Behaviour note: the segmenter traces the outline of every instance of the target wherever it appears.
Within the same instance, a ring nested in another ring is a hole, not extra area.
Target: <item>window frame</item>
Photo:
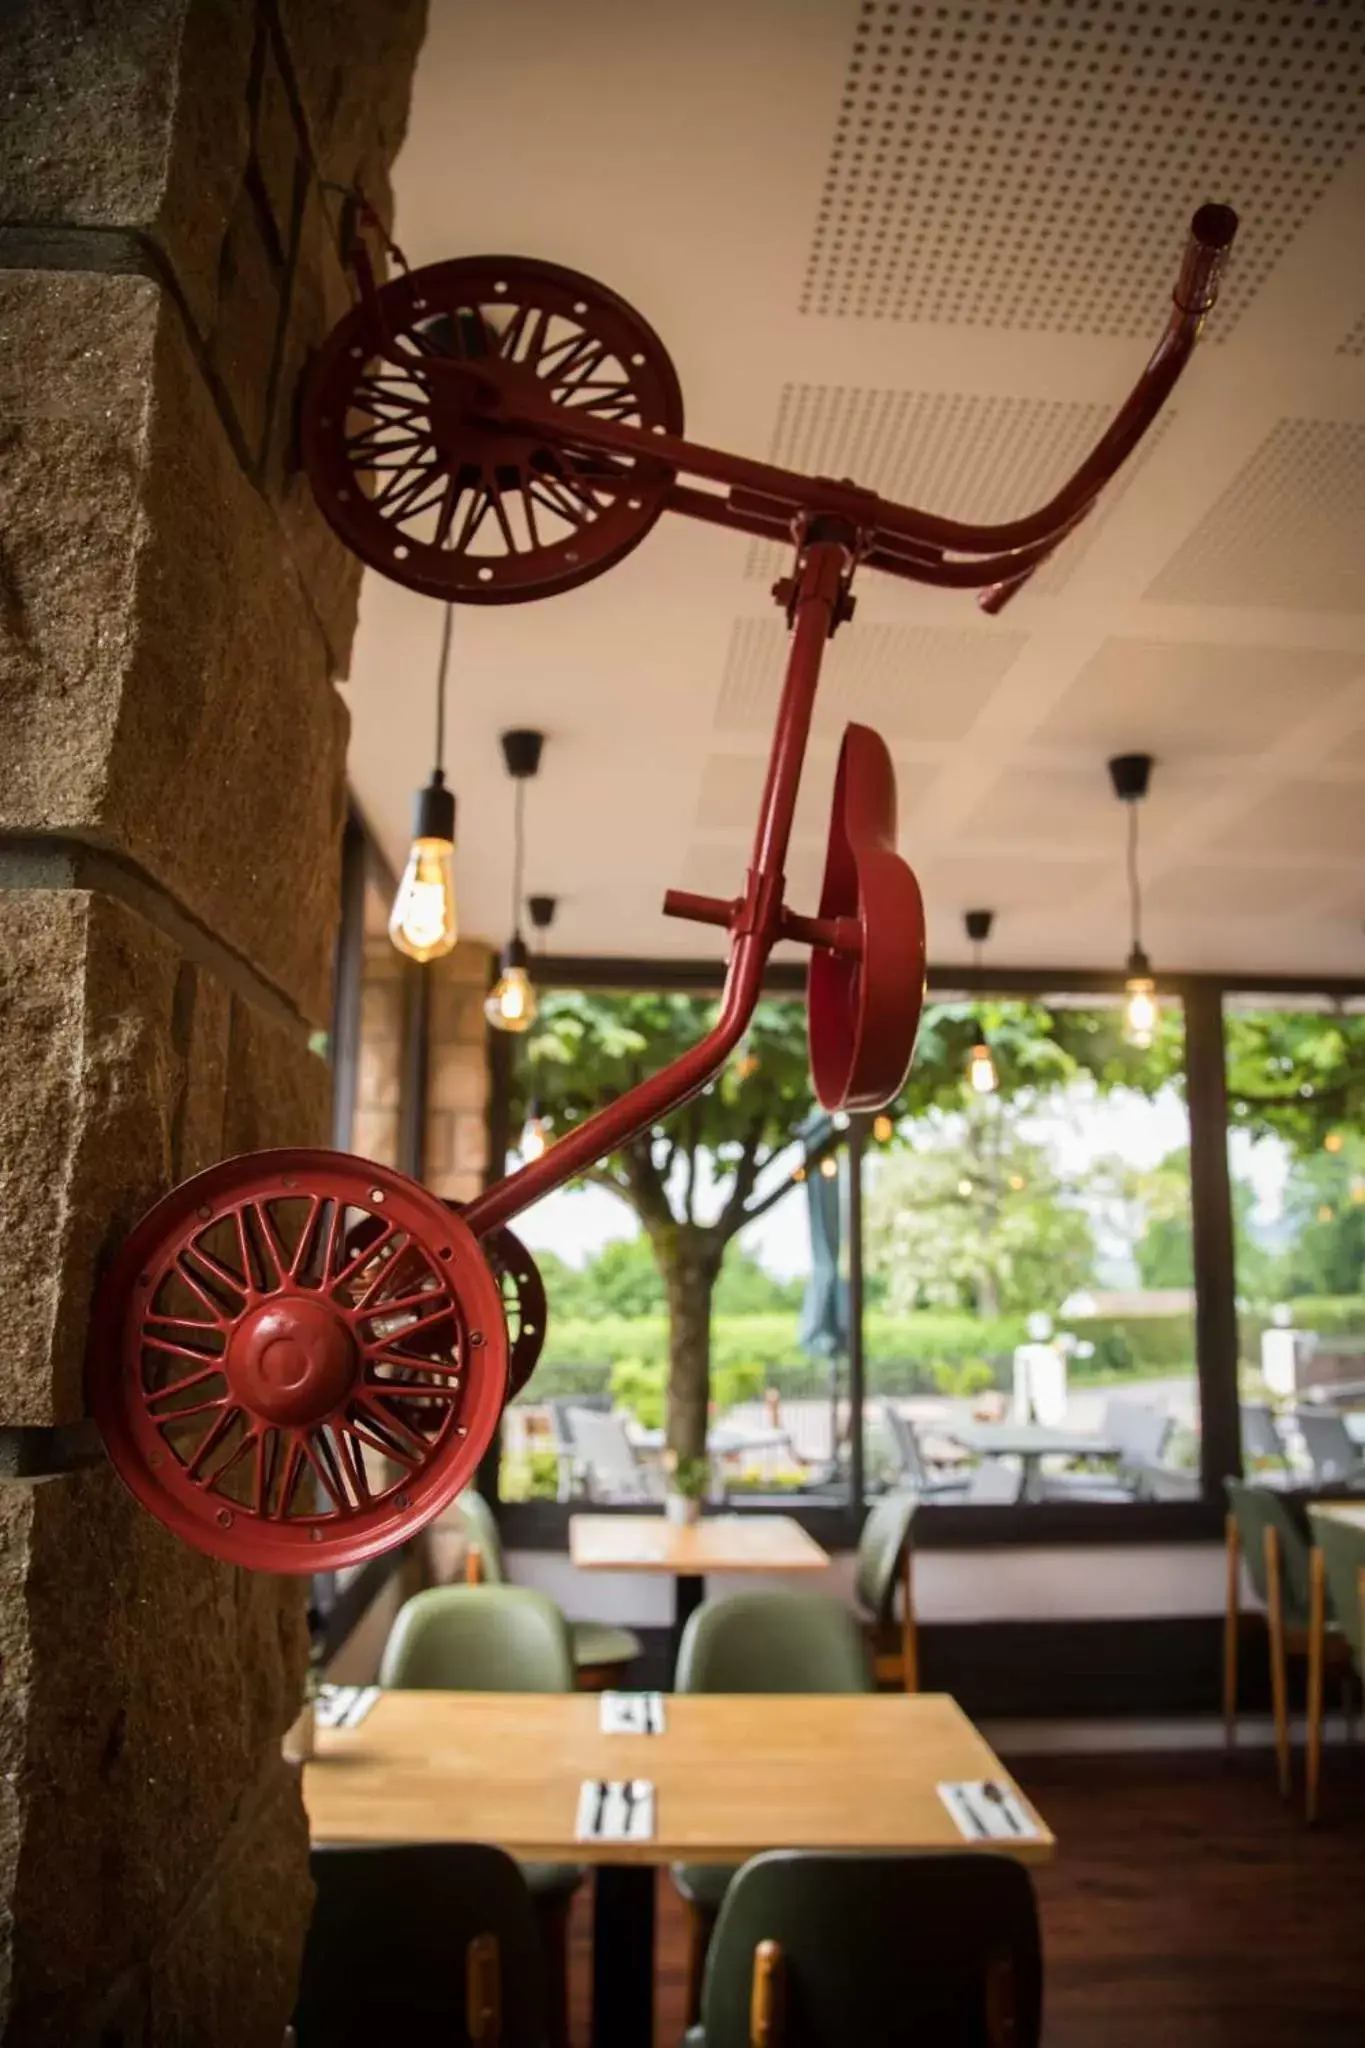
[[[1186,1099],[1190,1136],[1191,1223],[1195,1284],[1195,1347],[1201,1423],[1201,1497],[1195,1501],[1112,1504],[1063,1501],[984,1506],[940,1505],[920,1522],[919,1547],[950,1550],[1009,1546],[1157,1545],[1218,1540],[1224,1527],[1223,1477],[1241,1468],[1237,1376],[1238,1341],[1224,1023],[1225,997],[1264,994],[1332,999],[1365,997],[1365,978],[1252,974],[1157,973],[1157,995],[1180,1002],[1184,1014]],[[548,955],[535,963],[541,988],[719,995],[725,967],[721,960]],[[927,1000],[940,991],[1031,997],[1063,994],[1121,996],[1123,973],[1089,969],[929,966]],[[496,1497],[497,1443],[479,1473],[510,1547],[563,1551],[573,1502],[503,1502]],[[746,1505],[745,1514],[787,1513],[832,1551],[854,1548],[868,1506],[858,1469],[849,1502]],[[490,1061],[489,1132],[507,1132],[511,1063],[506,1057]],[[764,980],[765,995],[800,995],[805,989],[803,965],[772,963]],[[863,1396],[860,1316],[850,1358],[850,1399],[860,1415]],[[499,1176],[503,1153],[490,1147],[488,1178]],[[595,1504],[593,1513],[631,1512]]]

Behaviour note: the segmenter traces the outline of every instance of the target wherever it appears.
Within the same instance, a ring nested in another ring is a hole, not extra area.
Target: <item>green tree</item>
[[[961,1117],[919,1128],[914,1149],[896,1149],[880,1161],[865,1201],[865,1236],[870,1267],[885,1279],[887,1304],[893,1314],[929,1307],[967,1308],[984,1317],[1042,1308],[1053,1310],[1091,1275],[1096,1252],[1087,1215],[1068,1201],[1043,1148],[1020,1137],[1008,1106],[994,1097]]]
[[[1360,1293],[1365,1272],[1365,1137],[1334,1131],[1328,1133],[1331,1144],[1295,1159],[1285,1189],[1285,1219],[1292,1236],[1286,1256],[1283,1289],[1284,1294],[1341,1296]]]
[[[667,1442],[682,1458],[704,1454],[710,1386],[710,1333],[713,1302],[728,1246],[738,1233],[790,1190],[787,1174],[769,1174],[811,1106],[803,1004],[766,1000],[758,1005],[742,1048],[705,1092],[589,1170],[584,1179],[616,1193],[636,1214],[661,1280],[669,1319]],[[523,1102],[534,1095],[554,1129],[562,1133],[693,1045],[712,1021],[714,1004],[669,993],[606,995],[556,991],[545,996],[517,1073]],[[627,1269],[631,1255],[622,1252],[617,1263]]]
[[[1330,1136],[1365,1123],[1365,1017],[1336,1012],[1249,1011],[1230,1006],[1225,1020],[1230,1121],[1258,1136],[1273,1134],[1302,1156],[1318,1152]]]

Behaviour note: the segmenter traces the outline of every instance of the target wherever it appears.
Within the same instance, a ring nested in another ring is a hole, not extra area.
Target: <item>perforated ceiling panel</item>
[[[955,5],[863,0],[799,304],[806,313],[1121,336],[1146,334],[1170,282],[1191,212],[1207,198],[1234,204],[1247,221],[1217,327],[1224,340],[1365,127],[1365,9],[1358,0],[1263,0],[1263,4],[1158,4],[1158,0],[961,0]]]
[[[1315,610],[1365,611],[1365,423],[1316,419],[1282,418],[1252,458],[1229,485],[1147,591],[1157,600],[1223,605],[1253,605]]]
[[[1358,878],[1341,869],[1299,868],[1279,864],[1258,868],[1235,866],[1181,866],[1158,877],[1144,892],[1146,907],[1153,913],[1204,917],[1321,916],[1365,904],[1365,890]]]
[[[1365,356],[1365,313],[1360,318],[1339,345],[1336,353],[1353,356]]]
[[[829,646],[812,727],[817,734],[837,736],[850,719],[873,725],[892,742],[960,738],[1024,644],[1024,636],[1006,631],[892,627],[857,621],[857,630],[842,630]],[[782,621],[776,616],[735,620],[716,710],[716,727],[723,732],[768,733],[775,719],[790,640]]]
[[[1084,748],[1096,757],[1138,746],[1155,753],[1247,755],[1273,743],[1365,673],[1365,655],[1340,651],[1109,639],[1101,645],[1034,736],[1039,744]]]

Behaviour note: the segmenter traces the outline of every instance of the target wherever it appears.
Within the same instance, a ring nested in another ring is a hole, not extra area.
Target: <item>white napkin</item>
[[[651,1735],[663,1733],[666,1725],[663,1697],[659,1692],[629,1692],[606,1690],[600,1696],[600,1727],[602,1733]]]
[[[323,1684],[315,1701],[315,1723],[320,1728],[354,1728],[364,1719],[380,1697],[380,1688],[376,1686],[361,1687]]]
[[[939,1782],[938,1793],[964,1837],[975,1840],[994,1839],[1005,1841],[1035,1838],[1040,1831],[1033,1819],[1007,1786],[990,1781]]]
[[[636,1779],[625,1781],[583,1781],[580,1788],[574,1839],[581,1841],[648,1841],[654,1836],[654,1786],[648,1781]]]

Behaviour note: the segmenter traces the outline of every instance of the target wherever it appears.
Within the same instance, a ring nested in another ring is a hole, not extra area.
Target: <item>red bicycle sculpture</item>
[[[230,1159],[172,1192],[139,1222],[104,1278],[94,1312],[86,1379],[89,1402],[115,1467],[143,1505],[192,1545],[252,1568],[310,1572],[360,1560],[412,1535],[472,1479],[510,1393],[526,1383],[544,1341],[545,1298],[533,1260],[506,1226],[527,1207],[686,1102],[718,1074],[748,1027],[773,945],[785,938],[809,945],[808,1018],[813,1084],[827,1109],[876,1109],[895,1097],[910,1063],[924,987],[925,937],[919,885],[896,849],[896,784],[889,750],[875,731],[850,724],[841,744],[821,899],[811,915],[785,904],[784,870],[824,647],[853,611],[852,578],[860,564],[918,581],[978,588],[985,610],[1002,607],[1080,521],[1155,418],[1194,349],[1237,226],[1230,209],[1206,205],[1195,217],[1166,330],[1133,392],[1078,472],[1039,513],[995,527],[965,524],[889,503],[847,481],[811,478],[684,441],[679,383],[661,342],[635,311],[589,278],[526,259],[463,259],[401,274],[379,287],[358,237],[351,253],[360,296],[312,364],[303,400],[303,455],[321,510],[363,561],[425,594],[464,603],[518,603],[575,587],[622,560],[667,509],[795,545],[793,571],[773,588],[791,623],[791,644],[747,878],[733,901],[669,892],[665,913],[720,926],[730,935],[723,993],[715,1024],[689,1053],[612,1102],[460,1210],[402,1176],[343,1154],[302,1149]]]

